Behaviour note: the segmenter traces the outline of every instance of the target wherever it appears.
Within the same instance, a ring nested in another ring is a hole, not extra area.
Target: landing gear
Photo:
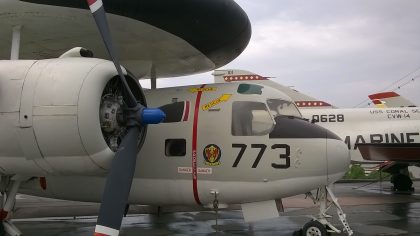
[[[408,168],[406,168],[400,170],[399,173],[393,174],[391,179],[391,183],[394,185],[393,190],[397,192],[413,192],[414,190],[414,188],[412,186],[413,183],[410,177],[409,178]]]
[[[326,186],[322,187],[318,189],[315,196],[310,192],[305,194],[312,199],[315,204],[319,203],[320,210],[319,214],[304,226],[302,231],[302,235],[307,236],[313,236],[311,235],[321,236],[328,235],[328,233],[340,233],[343,231],[347,233],[349,236],[353,235],[353,232],[349,226],[347,222],[346,217],[330,187]],[[331,224],[327,219],[333,217],[327,214],[327,212],[331,206],[335,206],[339,218],[343,226],[344,227],[342,231],[338,229]],[[329,200],[328,195],[330,198]]]
[[[218,195],[218,191],[216,190],[212,190],[211,193],[212,194],[214,195],[213,205],[213,209],[215,212],[215,213],[216,219],[215,217],[216,234],[219,235],[218,219],[219,215],[219,206]]]
[[[393,185],[393,190],[397,193],[409,193],[414,192],[414,188],[412,187],[413,183],[410,177],[410,174],[408,168],[408,164],[402,163],[396,163],[392,162],[391,164],[383,165],[385,166],[381,168],[381,170],[386,172],[392,174],[391,180],[390,181]]]
[[[302,235],[305,236],[327,236],[328,233],[325,226],[318,221],[314,220],[312,220],[305,224],[302,230]]]
[[[0,212],[1,227],[0,228],[0,236],[7,235],[14,236],[18,236],[22,235],[21,231],[10,221],[11,216],[11,212],[15,203],[17,192],[22,181],[16,178],[15,180],[9,180],[10,183],[6,191],[2,190],[2,195],[3,201],[1,202],[2,204],[2,208]]]
[[[392,176],[391,180],[391,184],[392,182],[394,186],[393,189],[395,191],[399,191],[406,192],[410,191],[410,192],[414,191],[414,188],[412,186],[413,183],[409,176],[402,174],[399,173]]]

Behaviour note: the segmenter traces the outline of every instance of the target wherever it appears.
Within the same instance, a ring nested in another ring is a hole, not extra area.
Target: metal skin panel
[[[338,180],[344,175],[343,170],[347,170],[345,169],[350,166],[350,152],[348,152],[348,155],[340,155],[343,153],[347,151],[346,146],[342,145],[342,142],[338,142],[337,140],[332,139],[328,139],[326,140],[327,152],[327,162],[328,182],[330,183],[334,182]]]
[[[176,101],[190,101],[189,119],[185,121],[149,126],[145,143],[139,154],[135,175],[129,199],[130,203],[157,205],[169,205],[174,204],[191,205],[200,204],[207,206],[212,203],[214,196],[210,193],[215,190],[219,193],[218,198],[220,203],[230,204],[272,200],[302,193],[332,183],[343,176],[348,167],[349,157],[345,144],[340,140],[333,138],[270,138],[268,134],[260,136],[231,136],[231,117],[232,103],[236,101],[260,101],[265,103],[268,98],[291,99],[268,86],[262,89],[262,95],[252,94],[240,94],[236,92],[239,84],[211,84],[213,85],[180,87],[146,91],[146,96],[151,107],[157,107]],[[54,176],[47,176],[47,191],[41,190],[37,182],[27,182],[22,187],[22,192],[31,194],[64,199],[99,202],[105,179],[100,177]],[[197,100],[197,92],[202,91],[198,114],[197,133],[197,169],[207,170],[211,172],[197,172],[196,189],[194,189],[194,179],[192,173],[178,167],[193,168],[192,146],[195,104]],[[165,140],[186,138],[186,156],[165,156]],[[221,153],[220,164],[208,165],[204,156],[204,149],[210,144],[216,144],[220,149]],[[290,148],[290,167],[274,169],[272,163],[285,164],[283,157],[287,154],[285,148],[272,148],[272,145],[287,144]],[[252,167],[261,148],[255,148],[255,143],[268,146],[256,167]],[[248,146],[238,164],[234,167],[240,149],[233,147],[234,143]],[[228,100],[219,103],[213,102],[226,93],[233,94]],[[211,110],[203,110],[203,106],[210,103],[215,104]],[[318,126],[317,133],[323,130],[325,137],[328,131]]]
[[[40,156],[39,152],[33,137],[33,130],[29,129],[21,130],[19,127],[19,110],[21,107],[21,101],[24,85],[25,77],[31,67],[34,63],[34,61],[0,61],[0,128],[1,132],[0,139],[0,156],[2,157],[2,161],[0,165],[0,171],[5,174],[13,174],[19,171],[26,173],[39,174],[45,174],[45,171],[41,169],[32,161],[27,159],[35,158]]]
[[[28,70],[34,62],[32,61],[13,61],[13,63],[10,61],[0,61],[0,113],[13,112],[18,112],[20,107],[20,98],[25,77]]]
[[[259,202],[242,204],[241,206],[244,219],[245,222],[251,222],[266,219],[274,218],[279,217],[279,213],[276,206],[276,202],[273,200],[269,200],[271,201],[267,201]]]
[[[33,67],[29,70],[28,70],[25,78],[25,82],[22,91],[21,104],[20,109],[19,124],[21,128],[25,128],[32,127],[33,115],[33,107],[35,88],[37,86],[37,82],[41,75],[44,69],[49,63],[45,61],[33,61]],[[12,65],[15,63],[11,63]],[[34,142],[35,140],[31,141]]]
[[[409,107],[405,108],[368,108],[346,109],[302,109],[301,112],[305,118],[311,119],[315,116],[319,117],[323,116],[324,120],[316,123],[334,132],[345,141],[350,151],[352,162],[370,162],[363,159],[355,143],[396,143],[400,142],[405,143],[420,143],[420,109],[417,107]],[[339,123],[337,119],[339,115],[343,117],[343,121]]]
[[[24,80],[22,92],[14,95],[17,101],[21,103],[20,112],[7,113],[11,108],[3,107],[4,112],[0,114],[2,133],[0,137],[0,166],[6,173],[15,174],[42,176],[47,172],[51,174],[76,175],[103,175],[106,171],[96,163],[102,164],[105,168],[114,154],[108,147],[103,138],[99,123],[99,107],[101,95],[106,83],[116,74],[115,68],[111,62],[99,59],[79,58],[64,58],[39,61],[1,61],[0,66],[7,68],[14,65],[16,70],[21,65],[20,75]],[[6,81],[18,78],[19,73],[11,73],[12,77],[1,77],[1,81]],[[14,88],[13,85],[2,84]],[[5,93],[0,96],[9,95]]]
[[[94,174],[103,173],[102,168],[91,158],[96,158],[96,161],[111,160],[113,153],[108,147],[103,139],[99,124],[99,107],[101,95],[107,81],[117,74],[111,63],[103,60],[79,58],[65,58],[67,59],[52,60],[50,65],[44,69],[42,79],[37,84],[34,101],[34,109],[41,111],[38,116],[34,116],[34,127],[40,149],[46,161],[59,173],[67,175],[74,174]]]
[[[73,174],[94,172],[98,168],[87,155],[84,149],[79,135],[76,116],[59,116],[34,116],[34,127],[35,133],[39,147],[46,161],[50,164],[57,174],[63,173],[68,175]]]
[[[43,67],[40,67],[40,77],[38,78],[33,99],[33,107],[52,106],[73,106],[77,105],[78,101],[79,92],[87,75],[94,64],[92,63],[81,63],[79,58],[68,58],[64,59],[60,59],[44,60],[39,62],[47,64]],[[37,69],[36,68],[32,68],[31,72]],[[87,62],[90,60],[82,60]]]
[[[88,73],[79,94],[77,117],[80,136],[82,142],[85,150],[94,163],[100,167],[102,174],[104,169],[107,169],[111,161],[114,156],[114,152],[109,148],[103,138],[98,114],[100,105],[101,95],[109,79],[117,75],[117,71],[111,61],[98,60]],[[123,73],[127,73],[123,67]]]

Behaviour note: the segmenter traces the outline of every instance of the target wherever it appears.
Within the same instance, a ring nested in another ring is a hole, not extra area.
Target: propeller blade
[[[95,236],[118,236],[122,220],[130,191],[135,170],[140,132],[140,127],[149,124],[156,124],[162,122],[165,117],[165,113],[158,109],[146,108],[138,103],[129,86],[122,71],[116,51],[113,45],[102,0],[86,0],[89,6],[106,47],[109,54],[117,70],[124,87],[124,100],[127,104],[128,119],[127,126],[128,126],[127,133],[124,137],[112,162],[106,181],[104,191],[102,197],[102,201],[95,230]]]
[[[129,194],[135,170],[137,155],[137,147],[139,132],[139,128],[134,126],[129,129],[126,136],[124,137],[112,162],[111,168],[108,174],[105,186],[95,232],[94,236],[118,236],[119,231],[125,208]]]
[[[116,50],[113,45],[111,35],[110,33],[105,10],[103,6],[102,0],[86,0],[92,13],[105,45],[110,56],[116,68],[120,78],[123,84],[128,97],[126,101],[129,107],[133,107],[137,106],[137,101],[130,88],[129,87],[121,68],[117,55]]]

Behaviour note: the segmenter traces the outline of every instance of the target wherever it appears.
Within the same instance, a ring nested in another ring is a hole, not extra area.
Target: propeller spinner
[[[165,118],[165,114],[159,109],[147,108],[138,103],[126,80],[121,68],[117,54],[113,45],[107,21],[105,9],[101,0],[87,0],[88,4],[109,54],[117,70],[119,76],[123,85],[123,98],[127,106],[125,110],[127,121],[127,133],[123,138],[110,167],[102,197],[102,200],[94,236],[114,236],[118,235],[125,208],[128,198],[135,170],[138,147],[138,141],[140,133],[140,127],[149,124],[155,124],[159,123]]]

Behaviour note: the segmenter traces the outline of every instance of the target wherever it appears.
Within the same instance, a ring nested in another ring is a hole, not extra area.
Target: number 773
[[[285,160],[285,163],[271,163],[271,166],[276,169],[286,169],[290,167],[290,146],[286,144],[275,144],[271,146],[272,151],[273,150],[280,149],[284,150],[284,153],[280,153],[279,156],[280,159]],[[256,168],[267,149],[267,145],[263,144],[251,144],[251,149],[259,149],[259,151],[252,166],[252,168]],[[232,144],[232,148],[240,148],[240,149],[232,167],[237,167],[243,156],[248,146],[245,144]]]

